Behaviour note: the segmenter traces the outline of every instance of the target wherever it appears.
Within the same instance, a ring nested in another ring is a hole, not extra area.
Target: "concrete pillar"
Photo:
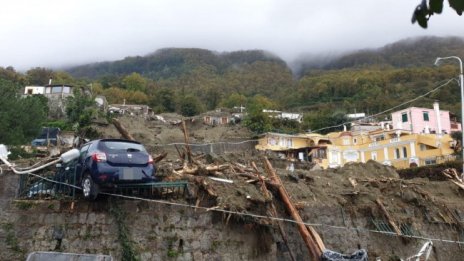
[[[441,120],[440,113],[439,105],[438,101],[436,101],[433,103],[433,107],[436,115],[437,127],[437,134],[441,134],[442,132]]]
[[[415,147],[415,143],[414,142],[410,142],[410,145],[411,157],[415,157],[416,155]]]
[[[361,162],[364,163],[365,163],[365,156],[364,151],[362,151],[360,152],[361,156]]]
[[[384,158],[385,160],[389,160],[388,152],[388,148],[386,146],[384,149]]]

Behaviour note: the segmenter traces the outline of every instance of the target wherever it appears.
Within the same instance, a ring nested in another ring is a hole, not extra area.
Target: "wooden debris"
[[[380,199],[377,198],[376,201],[377,205],[378,204],[384,215],[387,219],[389,223],[392,227],[396,234],[400,236],[401,235],[402,235],[401,231],[394,221],[393,219],[388,212],[383,204]]]
[[[452,168],[449,168],[442,171],[441,174],[448,178],[451,182],[458,186],[459,188],[464,190],[464,183],[462,179],[459,176],[456,169]]]
[[[120,121],[115,118],[113,118],[112,121],[113,124],[124,139],[130,140],[134,140],[135,141],[134,137],[133,137],[121,123]]]
[[[256,172],[256,176],[258,177],[261,184],[261,190],[266,200],[270,201],[270,209],[269,211],[272,217],[278,217],[276,208],[273,202],[272,203],[272,198],[271,194],[268,190],[263,176],[259,174],[259,170],[254,162],[253,161],[251,165]],[[286,246],[288,250],[290,257],[292,261],[296,261],[295,255],[294,254],[289,245],[288,238],[283,226],[282,221],[278,220],[277,222],[278,228],[279,226],[279,231]]]
[[[189,139],[188,132],[186,127],[185,120],[183,120],[182,123],[182,128],[184,135],[185,147],[187,152],[187,156],[189,163],[192,163],[192,156],[189,144]]]
[[[357,183],[356,179],[352,178],[353,177],[348,177],[349,182],[350,182],[354,189],[356,187],[358,183]]]
[[[164,159],[168,154],[167,152],[164,152],[154,157],[153,158],[153,163],[157,163]]]
[[[297,210],[291,201],[288,193],[282,185],[280,178],[278,177],[273,169],[271,164],[267,158],[264,158],[265,168],[272,180],[280,184],[279,189],[278,187],[279,194],[285,206],[294,220],[296,221],[299,231],[309,251],[311,256],[311,260],[319,260],[325,248],[321,239],[319,243],[316,239],[320,238],[316,231],[313,229],[309,230],[307,226],[305,226],[303,221]]]

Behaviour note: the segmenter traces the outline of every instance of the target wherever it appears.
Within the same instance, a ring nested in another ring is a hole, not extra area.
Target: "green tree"
[[[53,71],[49,69],[38,67],[31,69],[26,72],[26,77],[29,84],[33,85],[37,85],[41,86],[45,85],[49,83],[49,79],[53,76]]]
[[[221,105],[227,108],[231,108],[235,107],[242,106],[246,105],[247,98],[243,95],[238,93],[232,93],[232,94],[228,96],[222,100]]]
[[[69,122],[73,124],[77,123],[80,128],[87,126],[91,123],[92,118],[95,113],[95,109],[93,107],[95,103],[91,96],[83,95],[80,91],[76,91],[73,96],[67,97],[67,103],[66,112]]]
[[[272,124],[272,120],[267,113],[263,112],[263,109],[276,109],[277,107],[276,103],[268,98],[261,95],[256,95],[248,101],[247,106],[247,115],[244,120],[244,124],[252,131],[258,134],[271,131],[273,128]]]
[[[144,92],[146,89],[147,85],[147,81],[144,77],[139,74],[134,72],[134,73],[131,74],[123,78],[122,83],[125,88],[125,89],[133,91],[140,91]]]
[[[39,134],[43,123],[46,119],[47,113],[48,111],[46,98],[39,96],[30,96],[26,98],[22,98],[18,95],[19,87],[11,82],[0,79],[0,91],[3,95],[0,95],[0,143],[10,145],[18,145],[27,143]]]
[[[160,112],[172,112],[176,111],[176,99],[175,94],[173,90],[169,88],[161,88],[156,91],[153,97],[150,102],[150,105]]]
[[[331,110],[326,110],[322,112],[318,111],[306,114],[305,114],[303,122],[303,126],[306,130],[310,129],[315,132],[325,134],[330,132],[339,131],[343,130],[343,126],[342,124],[347,122],[348,120],[345,115],[347,114],[343,111],[337,110],[334,112]],[[345,126],[349,127],[349,123]]]
[[[190,95],[189,95],[182,97],[179,103],[179,110],[178,108],[179,113],[183,115],[184,116],[193,116],[198,114],[204,111],[203,107],[199,99],[194,96]]]
[[[244,120],[244,125],[252,131],[258,134],[259,134],[271,131],[273,128],[271,118],[265,113],[261,111],[255,111],[251,113],[248,113]]]

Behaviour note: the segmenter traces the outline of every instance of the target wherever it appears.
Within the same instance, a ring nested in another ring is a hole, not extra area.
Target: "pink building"
[[[410,131],[413,133],[440,133],[449,134],[455,131],[461,131],[461,124],[457,122],[455,118],[451,120],[449,111],[441,110],[440,111],[438,102],[434,102],[433,109],[412,107],[392,113],[392,120],[393,128]]]

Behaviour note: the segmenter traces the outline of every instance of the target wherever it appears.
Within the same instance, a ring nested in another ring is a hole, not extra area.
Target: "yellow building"
[[[278,153],[283,157],[296,160],[305,161],[309,161],[317,163],[323,168],[333,168],[342,166],[349,162],[366,162],[369,160],[374,160],[387,165],[391,165],[399,169],[414,166],[421,166],[439,163],[450,160],[455,159],[453,147],[454,142],[450,135],[444,134],[414,134],[408,131],[400,130],[375,130],[377,131],[345,132],[330,133],[326,135],[314,134],[307,134],[291,135],[272,133],[267,133],[260,139],[256,149],[263,151],[273,151]]]

